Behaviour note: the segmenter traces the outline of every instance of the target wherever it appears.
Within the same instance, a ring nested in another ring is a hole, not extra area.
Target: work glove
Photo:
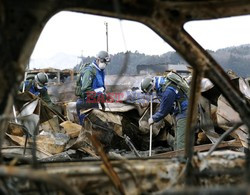
[[[149,118],[148,121],[149,127],[151,124],[152,126],[154,122],[153,118]]]
[[[105,90],[104,87],[101,87],[94,90],[96,93],[104,93]]]

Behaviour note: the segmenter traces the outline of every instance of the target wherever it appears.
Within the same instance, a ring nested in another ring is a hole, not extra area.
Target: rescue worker
[[[53,104],[49,95],[48,94],[47,86],[46,86],[48,82],[48,75],[45,73],[41,72],[36,75],[35,75],[34,79],[26,80],[25,82],[21,84],[20,89],[21,93],[23,90],[23,85],[24,83],[24,91],[28,91],[33,94],[40,97],[40,98],[48,104],[48,106],[53,107]]]
[[[176,124],[175,131],[175,144],[174,149],[184,149],[184,134],[186,126],[186,122],[188,102],[188,96],[189,86],[181,76],[174,72],[170,72],[165,76],[148,77],[142,80],[141,85],[141,90],[145,93],[151,93],[155,91],[157,96],[160,100],[159,108],[156,113],[153,114],[152,119],[151,116],[148,120],[149,125],[153,125],[154,123],[159,121],[169,114],[172,114]]]
[[[81,109],[98,108],[98,104],[99,102],[104,103],[105,95],[105,86],[104,82],[105,78],[105,73],[104,71],[107,65],[110,61],[110,57],[108,53],[105,51],[100,51],[96,56],[95,60],[91,63],[90,64],[86,64],[80,71],[78,79],[77,79],[75,95],[79,97],[78,98],[76,104],[76,109],[79,120],[79,124],[82,125],[85,117],[85,114],[81,114],[80,111]]]

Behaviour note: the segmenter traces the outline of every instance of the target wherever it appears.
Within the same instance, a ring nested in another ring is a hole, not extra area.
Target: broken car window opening
[[[13,33],[13,29],[7,25],[4,33],[0,30],[3,43],[9,42],[9,47],[0,46],[3,52],[2,71],[9,69],[14,73],[2,74],[3,85],[2,90],[0,123],[2,132],[0,137],[2,180],[4,184],[0,189],[3,194],[21,193],[33,193],[100,194],[107,193],[112,194],[177,193],[225,193],[230,192],[247,193],[250,174],[249,123],[250,109],[249,103],[250,93],[248,63],[250,49],[249,42],[242,43],[213,49],[206,48],[206,43],[193,30],[204,33],[191,22],[202,21],[209,26],[207,22],[221,19],[236,20],[239,15],[248,19],[250,12],[250,2],[239,3],[235,0],[234,7],[226,1],[222,3],[216,1],[211,5],[208,0],[201,3],[187,1],[174,3],[154,1],[143,4],[136,2],[118,2],[119,10],[97,5],[97,1],[80,5],[73,0],[72,2],[63,1],[61,6],[48,1],[41,2],[30,11],[30,8],[5,2],[5,7],[14,9],[13,14],[9,14],[9,9],[2,8],[3,15],[11,15],[12,19],[6,18],[6,23],[16,20],[31,27],[24,31],[17,31],[19,44]],[[62,33],[52,37],[59,40],[56,44],[49,38],[46,44],[52,48],[61,47],[57,55],[51,57],[54,62],[45,57],[39,60],[38,55],[43,40],[52,24],[59,24],[59,15],[68,24],[68,18],[75,17],[71,26],[66,27],[70,32],[67,36],[61,37],[67,29],[56,26]],[[73,29],[73,23],[80,15],[88,18],[92,15],[97,27],[101,22],[101,27],[86,30],[87,22],[78,23],[79,29]],[[74,51],[66,42],[74,42],[76,48],[81,44],[82,48]],[[85,40],[72,41],[80,31]],[[21,28],[19,22],[12,23],[16,30]],[[67,55],[60,53],[64,48],[67,44]],[[123,50],[115,48],[123,42]],[[208,5],[213,6],[214,14],[209,14],[211,10]],[[18,18],[14,11],[20,11],[20,21]],[[116,21],[119,25],[118,31],[113,25]],[[13,45],[21,45],[13,52]],[[153,36],[147,39],[143,34]],[[132,29],[134,33],[130,41]],[[127,9],[128,4],[132,9]]]

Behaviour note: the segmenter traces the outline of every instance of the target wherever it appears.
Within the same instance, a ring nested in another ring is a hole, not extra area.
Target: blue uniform
[[[162,119],[169,114],[173,114],[175,115],[177,120],[181,118],[187,117],[186,116],[186,112],[188,105],[188,100],[187,96],[178,89],[177,86],[171,85],[169,85],[163,92],[162,87],[163,89],[165,82],[166,84],[166,78],[164,77],[155,77],[155,81],[156,85],[155,86],[157,95],[160,99],[160,107],[158,111],[153,115],[153,119],[156,123]],[[182,99],[181,103],[179,101]],[[179,104],[181,105],[179,107],[178,103]]]
[[[28,91],[37,96],[41,95],[40,94],[40,91],[35,87],[34,83],[32,83]],[[30,82],[29,81],[25,81],[25,88],[27,88],[29,86]]]
[[[184,134],[186,122],[187,112],[188,102],[188,98],[186,94],[184,93],[179,89],[178,89],[177,85],[173,83],[169,85],[164,90],[164,86],[166,86],[167,78],[165,77],[155,77],[155,86],[157,95],[160,99],[160,107],[156,113],[152,116],[154,122],[158,122],[159,121],[169,114],[173,114],[175,117],[177,123],[176,134],[176,149],[182,149],[184,146]]]
[[[84,114],[80,114],[80,109],[98,108],[98,104],[95,99],[96,95],[97,94],[101,94],[104,92],[105,88],[104,79],[105,81],[105,74],[104,70],[100,69],[94,60],[91,64],[86,66],[82,71],[80,75],[80,81],[82,96],[77,100],[76,105],[77,114],[79,118],[79,122],[82,126],[85,116]],[[89,94],[93,93],[92,94],[92,95]]]
[[[40,98],[48,104],[48,105],[52,104],[52,102],[48,94],[48,90],[46,86],[44,86],[40,89],[37,88],[34,81],[30,80],[26,80],[24,83],[25,87],[25,91],[28,91],[33,94],[37,96],[42,97]],[[22,87],[21,85],[20,91],[22,91]]]

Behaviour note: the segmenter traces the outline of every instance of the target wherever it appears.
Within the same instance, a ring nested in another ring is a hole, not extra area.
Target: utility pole
[[[104,24],[106,28],[106,51],[109,52],[108,49],[108,24],[105,20]],[[108,68],[106,68],[106,73],[108,76]]]
[[[108,53],[108,23],[106,22],[104,22],[104,24],[106,27],[106,50]]]

